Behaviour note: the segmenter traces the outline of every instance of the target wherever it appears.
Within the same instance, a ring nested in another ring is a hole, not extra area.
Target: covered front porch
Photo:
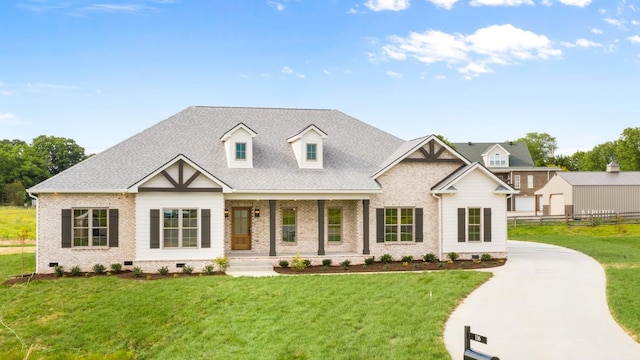
[[[280,259],[290,259],[297,254],[315,263],[320,263],[323,259],[331,258],[334,263],[348,259],[354,263],[361,263],[370,255],[369,242],[369,200],[360,194],[358,199],[347,198],[339,199],[320,199],[314,198],[292,199],[288,196],[274,200],[255,200],[229,199],[225,200],[225,216],[224,247],[225,255],[231,259],[247,261],[270,259],[275,266]]]

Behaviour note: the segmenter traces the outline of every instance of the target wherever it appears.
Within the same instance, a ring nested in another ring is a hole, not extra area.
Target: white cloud
[[[285,66],[281,69],[281,73],[285,74],[289,74],[294,75],[299,78],[305,78],[305,75],[294,71],[294,70],[287,66]]]
[[[595,47],[602,47],[602,44],[597,43],[583,38],[576,40],[576,42],[574,43],[567,42],[563,42],[562,45],[569,47],[590,48]]]
[[[21,121],[12,113],[0,113],[0,124],[9,125],[20,125],[25,124],[27,123]]]
[[[640,21],[634,20],[633,21],[632,19],[631,24],[635,26],[640,26]]]
[[[640,35],[634,35],[629,37],[626,39],[632,43],[637,44],[639,44],[640,42]]]
[[[590,29],[591,33],[601,35],[599,34],[603,34],[603,31],[601,29],[595,28]]]
[[[52,11],[59,12],[74,16],[83,16],[89,13],[127,13],[134,14],[160,12],[160,6],[164,6],[180,2],[175,0],[140,0],[125,2],[107,1],[99,3],[87,4],[89,2],[77,1],[39,0],[23,0],[18,6],[24,10],[43,13]]]
[[[399,79],[403,78],[403,74],[398,73],[394,71],[387,71],[386,74],[391,77],[394,78]]]
[[[13,93],[11,91],[5,90],[0,90],[0,95],[5,96],[13,96]]]
[[[471,6],[511,6],[530,5],[534,5],[534,2],[531,0],[471,0],[470,3]]]
[[[437,7],[442,8],[449,10],[460,0],[426,0],[429,2],[433,4]]]
[[[611,25],[615,26],[621,29],[624,29],[624,25],[623,21],[617,19],[611,18],[605,18],[604,21]]]
[[[274,1],[269,1],[268,4],[271,7],[275,9],[280,12],[285,10],[285,5],[282,3]]]
[[[94,4],[86,8],[83,10],[96,12],[119,13],[133,13],[146,12],[153,9],[149,7],[141,4]]]
[[[589,6],[592,0],[557,0],[561,3],[565,5],[580,7],[584,7]]]
[[[435,78],[437,80],[445,80],[448,78],[444,75],[436,75]]]
[[[455,64],[458,71],[466,77],[472,77],[491,72],[490,65],[509,65],[528,60],[546,60],[562,56],[562,50],[554,48],[552,43],[547,37],[506,24],[507,25],[494,25],[479,29],[474,34],[466,35],[457,33],[451,34],[435,30],[428,30],[422,33],[412,32],[406,37],[392,36],[388,37],[389,43],[381,48],[383,53],[387,58],[400,61],[405,60],[410,57],[427,64],[444,63],[450,66]]]
[[[410,0],[368,0],[364,5],[370,9],[374,11],[384,11],[382,10],[399,11],[404,10],[408,8],[410,4]]]
[[[323,70],[323,74],[327,75],[331,75],[331,71],[329,70],[325,70],[327,69]]]

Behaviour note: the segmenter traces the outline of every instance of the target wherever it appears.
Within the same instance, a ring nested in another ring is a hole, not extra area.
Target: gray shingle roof
[[[509,160],[510,167],[534,167],[534,163],[527,146],[525,142],[506,142],[498,143],[484,142],[480,143],[468,142],[463,143],[454,143],[455,150],[470,161],[475,162],[483,163],[482,155],[492,147],[498,144],[511,154]]]
[[[596,186],[640,186],[640,172],[636,171],[630,172],[632,171],[626,172],[622,171],[618,173],[600,172],[561,172],[556,175],[560,176],[570,184],[576,186],[589,186],[587,185]]]
[[[288,190],[300,191],[337,190],[375,190],[380,188],[371,176],[381,165],[385,159],[406,142],[394,136],[336,110],[217,107],[190,107],[63,172],[29,189],[32,193],[56,191],[61,192],[122,191],[132,186],[181,153],[203,169],[236,190],[263,190],[267,191]],[[324,169],[299,169],[293,152],[286,138],[312,124],[329,134],[324,143]],[[253,169],[230,169],[227,165],[226,154],[220,136],[242,122],[258,134],[254,139]]]

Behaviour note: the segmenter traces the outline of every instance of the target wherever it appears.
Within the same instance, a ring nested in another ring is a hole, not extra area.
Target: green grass
[[[17,334],[0,327],[0,353],[7,354],[5,358],[23,359],[27,353],[34,359],[97,359],[109,355],[113,358],[162,359],[412,359],[449,359],[442,338],[446,319],[461,299],[492,275],[484,272],[443,271],[432,273],[420,273],[319,276],[286,276],[263,278],[209,276],[159,280],[125,280],[114,277],[64,278],[0,288],[1,319]],[[8,268],[19,266],[19,255],[0,256],[0,277],[17,272]]]
[[[619,226],[611,225],[592,227],[578,227],[562,225],[546,225],[544,226],[526,226],[509,229],[509,238],[515,240],[523,240],[547,243],[570,248],[586,254],[594,258],[604,267],[607,278],[607,298],[610,309],[615,319],[636,341],[640,341],[640,280],[640,225],[627,225]]]
[[[36,212],[35,208],[28,208],[0,206],[0,240],[19,240],[19,233],[22,231],[26,232],[27,239],[35,239],[36,217]]]

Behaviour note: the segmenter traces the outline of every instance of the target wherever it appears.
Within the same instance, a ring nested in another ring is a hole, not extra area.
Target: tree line
[[[556,138],[546,133],[540,133],[532,132],[521,138],[515,141],[526,143],[536,166],[546,166],[557,167],[567,171],[602,171],[606,170],[606,165],[614,160],[619,164],[621,171],[640,171],[640,127],[630,127],[624,129],[620,136],[617,140],[604,143],[596,146],[591,151],[578,151],[571,155],[556,155],[557,145]]]
[[[0,140],[0,204],[9,204],[19,206],[30,203],[25,189],[35,185],[55,175],[80,162],[88,157],[85,153],[85,149],[77,144],[74,140],[60,137],[42,135],[37,137],[30,143],[20,140]]]
[[[84,160],[90,156],[85,153],[85,149],[77,144],[74,140],[67,138],[41,135],[33,139],[30,144],[21,140],[0,140],[0,204],[9,204],[21,206],[30,202],[25,190],[59,173]],[[607,164],[614,160],[618,162],[622,171],[640,171],[640,127],[630,127],[624,129],[619,139],[598,145],[589,151],[578,151],[571,155],[556,155],[557,147],[556,138],[546,133],[531,132],[514,141],[526,143],[536,166],[544,166],[557,167],[567,171],[604,171]]]

